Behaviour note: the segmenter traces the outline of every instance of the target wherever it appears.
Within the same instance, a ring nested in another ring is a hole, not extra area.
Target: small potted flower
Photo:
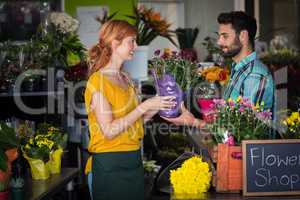
[[[286,129],[280,133],[281,137],[284,139],[300,139],[300,117],[299,112],[292,112],[288,117],[283,120],[282,121],[283,128]]]
[[[46,179],[50,177],[50,174],[60,173],[61,169],[61,158],[67,139],[67,135],[60,129],[51,125],[46,123],[41,123],[38,127],[36,131],[27,141],[23,143],[22,148],[23,154],[29,163],[31,169],[32,179]]]

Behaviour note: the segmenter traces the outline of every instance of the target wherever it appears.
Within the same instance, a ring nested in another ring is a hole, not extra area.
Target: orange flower
[[[205,69],[200,69],[198,72],[200,76],[202,76],[208,81],[212,82],[219,81],[220,84],[222,85],[226,83],[229,79],[229,71],[220,67],[216,66],[212,66]]]
[[[9,149],[5,151],[5,153],[8,159],[8,162],[12,162],[18,157],[18,153],[17,148],[12,148],[14,149]]]

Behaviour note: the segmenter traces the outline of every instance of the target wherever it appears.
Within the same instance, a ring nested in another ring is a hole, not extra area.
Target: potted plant
[[[182,54],[190,54],[190,57],[191,61],[196,62],[198,61],[197,54],[196,50],[194,48],[194,44],[198,35],[199,31],[199,29],[197,28],[178,28],[177,30],[176,28],[176,33],[179,44]]]
[[[170,91],[166,88],[174,88],[174,94],[171,94],[172,91],[169,92],[169,95],[176,96],[177,105],[174,110],[180,109],[180,103],[183,99],[188,101],[190,106],[190,101],[193,101],[193,92],[192,88],[194,88],[204,80],[197,73],[198,67],[197,63],[191,61],[186,55],[176,51],[172,51],[169,49],[164,49],[164,51],[156,50],[154,54],[154,58],[150,62],[149,66],[153,72],[157,77],[155,82],[157,93],[160,93],[160,91]],[[176,85],[180,88],[178,89],[175,88],[173,78],[177,84]],[[180,97],[180,90],[182,90],[182,94]]]
[[[58,128],[46,123],[43,123],[38,126],[37,130],[32,137],[29,138],[26,143],[23,144],[22,147],[24,157],[28,160],[31,169],[32,179],[46,179],[50,177],[50,174],[60,173],[61,169],[61,158],[67,139],[67,134],[64,133]]]
[[[11,192],[11,199],[14,200],[20,200],[24,199],[24,186],[25,182],[23,178],[21,177],[16,177],[12,178],[10,182]]]
[[[290,115],[281,121],[281,125],[282,125],[284,130],[283,130],[279,133],[282,139],[300,139],[300,117],[299,112],[292,112]]]
[[[242,140],[261,139],[266,139],[270,138],[270,130],[272,119],[272,113],[267,110],[263,110],[263,105],[252,105],[248,99],[240,97],[235,101],[229,99],[226,101],[222,99],[216,99],[213,106],[214,112],[211,123],[207,125],[209,130],[213,134],[213,138],[217,145],[217,164],[216,191],[238,191],[242,189],[242,150],[240,145]]]
[[[11,174],[11,163],[17,158],[18,154],[17,150],[18,144],[18,140],[15,133],[14,129],[7,126],[5,123],[1,122],[0,125],[0,199],[3,200],[8,200],[8,191],[9,181]]]

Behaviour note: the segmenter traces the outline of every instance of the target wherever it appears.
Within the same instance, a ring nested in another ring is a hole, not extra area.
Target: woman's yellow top
[[[88,147],[89,152],[93,153],[110,152],[130,151],[139,150],[141,141],[144,135],[143,122],[142,118],[139,119],[126,130],[120,133],[119,135],[112,139],[106,139],[103,134],[100,125],[96,119],[95,110],[91,110],[90,107],[92,96],[95,92],[100,92],[107,99],[111,106],[113,118],[115,119],[123,117],[135,109],[138,104],[138,100],[133,84],[129,85],[128,89],[124,89],[111,81],[104,75],[101,72],[97,71],[90,76],[87,83],[85,93],[85,104],[88,116],[89,131],[90,135],[90,139]],[[89,159],[86,168],[86,172],[91,171],[91,159]]]

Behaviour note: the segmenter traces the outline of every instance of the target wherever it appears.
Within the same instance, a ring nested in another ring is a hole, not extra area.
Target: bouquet
[[[300,139],[300,119],[299,112],[292,112],[290,116],[289,116],[285,119],[282,121],[282,125],[283,125],[286,131],[282,133],[280,133],[281,137],[285,139]]]
[[[185,163],[180,167],[175,170],[170,170],[170,180],[174,190],[175,199],[198,199],[210,188],[210,184],[212,176],[208,163],[204,162],[201,157],[194,156],[183,162]]]
[[[134,16],[128,15],[126,16],[134,20],[135,20],[135,25],[138,31],[137,38],[137,44],[140,45],[148,45],[158,36],[160,36],[166,38],[172,43],[176,46],[177,46],[172,37],[174,35],[174,31],[169,30],[171,24],[169,24],[166,20],[161,17],[159,12],[155,12],[152,8],[147,8],[143,6],[138,7],[134,6]]]
[[[151,60],[150,64],[150,68],[154,69],[155,70],[157,74],[159,79],[163,77],[163,75],[168,74],[170,74],[175,78],[176,82],[180,87],[183,91],[186,91],[193,87],[194,87],[203,80],[197,73],[198,68],[197,64],[189,60],[189,57],[186,55],[176,51],[170,51],[172,50],[166,48],[162,51],[160,50],[156,50],[154,54],[156,56]]]
[[[226,101],[222,99],[218,99],[214,100],[214,108],[215,112],[212,123],[208,124],[208,127],[214,136],[215,142],[220,143],[226,143],[230,145],[240,145],[242,140],[259,139],[265,139],[269,137],[272,115],[271,111],[263,111],[263,103],[260,105],[252,105],[250,101],[246,98],[238,97],[237,102],[230,99]]]
[[[155,51],[155,56],[151,62],[150,67],[154,76],[156,88],[157,92],[162,96],[166,96],[168,95],[172,96],[176,96],[176,105],[173,109],[165,111],[160,111],[160,116],[171,117],[176,117],[179,115],[180,105],[183,99],[183,94],[182,90],[186,90],[190,89],[193,85],[197,83],[197,76],[195,72],[196,64],[182,57],[180,53],[173,51],[172,53],[166,48],[164,52],[161,56],[159,50]]]

